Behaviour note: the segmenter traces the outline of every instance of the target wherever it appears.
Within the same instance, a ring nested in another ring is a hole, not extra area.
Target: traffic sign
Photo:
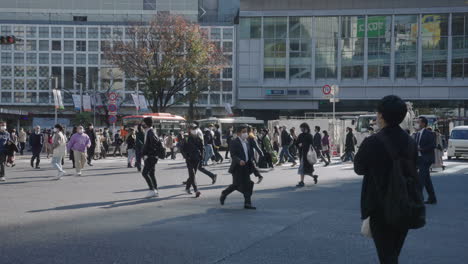
[[[111,112],[117,112],[117,106],[114,104],[109,104],[108,107],[108,111]]]
[[[109,123],[113,124],[117,122],[117,116],[113,115],[109,116],[108,119]]]
[[[322,88],[322,91],[324,95],[328,95],[330,94],[332,90],[331,86],[327,84],[328,85],[324,85]]]
[[[112,92],[108,94],[109,101],[116,101],[118,96],[115,92]]]

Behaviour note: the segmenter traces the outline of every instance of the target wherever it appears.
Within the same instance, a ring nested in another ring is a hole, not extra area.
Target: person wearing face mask
[[[190,128],[190,134],[187,139],[185,139],[181,145],[181,152],[186,161],[187,168],[188,170],[189,176],[186,182],[185,181],[186,187],[185,191],[189,194],[192,194],[190,188],[192,188],[195,193],[195,197],[197,198],[202,194],[198,190],[195,177],[198,169],[202,160],[204,148],[202,140],[198,137],[197,132],[197,127],[194,123]]]
[[[10,135],[7,131],[6,122],[2,121],[0,121],[0,181],[5,181],[5,166],[7,155],[7,144],[10,139]]]
[[[219,150],[222,144],[222,140],[220,131],[219,130],[220,127],[219,124],[215,124],[214,134],[213,141],[213,146],[215,161],[219,163],[222,163],[224,159],[222,159],[224,158],[220,155]]]
[[[318,176],[313,174],[314,170],[313,164],[309,163],[307,159],[307,155],[310,149],[314,142],[313,136],[311,134],[309,125],[306,123],[301,123],[300,128],[302,133],[299,135],[296,143],[299,150],[300,165],[298,171],[299,176],[300,174],[300,182],[295,186],[300,187],[305,187],[304,180],[306,175],[313,177],[315,185],[318,181]]]
[[[23,155],[24,153],[25,145],[26,147],[27,134],[22,127],[21,129],[20,127],[19,136],[18,134],[19,147],[20,145],[19,149],[20,155]]]
[[[35,163],[35,167],[36,169],[40,169],[39,164],[40,166],[40,155],[43,148],[44,140],[44,135],[45,134],[41,133],[41,129],[40,126],[36,126],[34,130],[34,133],[30,135],[30,140],[29,140],[32,151],[32,157],[30,161],[30,164],[33,169],[34,167],[34,161],[36,161]]]
[[[233,127],[231,127],[227,130],[226,134],[227,150],[225,154],[225,159],[229,159],[229,151],[230,147],[233,137]]]
[[[325,160],[324,156],[322,154],[322,138],[320,133],[320,129],[321,130],[319,126],[315,126],[315,134],[313,137],[313,146],[316,152],[318,158],[319,158],[325,163],[325,167],[329,165],[329,162]]]
[[[236,190],[240,192],[244,195],[244,209],[257,209],[252,206],[251,198],[253,191],[254,183],[251,181],[250,176],[253,172],[254,167],[253,160],[254,152],[253,148],[249,143],[248,138],[249,136],[247,131],[248,127],[247,125],[242,125],[237,128],[237,133],[238,137],[233,141],[230,149],[231,155],[231,165],[229,171],[233,177],[233,183],[224,190],[222,192],[220,199],[221,206],[222,204],[223,206],[228,195]]]
[[[52,147],[53,151],[52,158],[52,165],[57,169],[58,173],[56,179],[56,180],[60,180],[65,174],[66,172],[63,170],[62,165],[62,160],[63,158],[66,154],[66,138],[64,134],[63,133],[63,128],[60,124],[56,124],[54,128],[54,133]]]
[[[84,131],[83,126],[77,126],[77,133],[73,134],[73,135],[67,145],[68,151],[72,150],[74,155],[75,167],[77,176],[82,176],[82,170],[86,161],[87,150],[91,145],[91,141],[88,135]]]
[[[87,134],[91,142],[91,146],[87,149],[87,161],[89,166],[93,166],[92,161],[94,157],[95,153],[96,145],[96,133],[95,133],[93,124],[89,124],[88,127],[87,131],[86,129],[86,134]]]

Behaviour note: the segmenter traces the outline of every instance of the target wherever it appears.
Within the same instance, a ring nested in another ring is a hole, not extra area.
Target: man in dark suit
[[[435,159],[435,155],[436,141],[434,133],[427,129],[428,121],[425,117],[420,117],[416,125],[416,129],[419,131],[415,135],[415,139],[417,143],[418,147],[418,166],[420,181],[420,186],[422,194],[425,186],[428,196],[428,200],[424,203],[429,204],[436,204],[437,201],[434,189],[430,175],[430,166],[434,163]]]
[[[221,133],[219,130],[220,127],[219,124],[215,124],[214,134],[213,141],[213,148],[216,162],[222,163],[223,161],[223,157],[220,155],[219,150],[222,144],[222,138]]]
[[[96,135],[93,124],[89,123],[88,128],[85,133],[89,136],[91,142],[91,146],[88,148],[87,153],[87,162],[89,166],[93,166],[92,161],[94,157],[95,153],[96,143]]]
[[[320,129],[321,129],[319,126],[315,126],[315,134],[313,138],[313,146],[316,152],[318,158],[319,157],[325,164],[325,166],[328,166],[329,164],[325,159],[323,155],[322,154],[322,138],[320,133]]]
[[[233,183],[223,191],[220,200],[221,205],[223,205],[227,196],[231,193],[236,190],[243,193],[245,201],[244,206],[245,209],[257,209],[252,206],[251,199],[254,184],[251,180],[249,175],[253,173],[254,164],[253,163],[254,151],[248,140],[248,125],[242,125],[237,128],[237,133],[238,137],[231,142],[230,155],[231,153],[231,165],[229,171],[233,177]]]
[[[143,123],[141,124],[145,131],[145,137],[142,152],[144,159],[144,166],[142,171],[142,175],[147,183],[149,188],[149,191],[146,197],[148,198],[155,197],[159,197],[158,188],[156,179],[155,174],[155,167],[157,163],[158,159],[158,146],[160,146],[159,139],[155,133],[152,126],[153,122],[151,117],[147,117],[143,119]]]
[[[39,164],[40,166],[40,155],[43,147],[44,141],[44,135],[41,131],[40,126],[36,126],[35,129],[34,133],[30,135],[29,143],[32,149],[32,157],[30,163],[31,167],[35,168],[34,167],[34,160],[36,160],[35,167],[36,169],[40,169]]]

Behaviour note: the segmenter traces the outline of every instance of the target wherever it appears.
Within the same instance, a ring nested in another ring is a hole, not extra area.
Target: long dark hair
[[[322,134],[323,132],[324,136],[328,136],[328,132],[325,130],[323,130]]]
[[[303,122],[300,126],[301,129],[305,129],[307,131],[304,133],[309,133],[309,135],[311,131],[309,126],[308,124],[304,122],[304,124]]]

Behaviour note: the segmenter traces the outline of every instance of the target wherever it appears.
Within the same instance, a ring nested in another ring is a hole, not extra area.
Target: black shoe
[[[183,181],[182,184],[185,185],[186,185],[187,181]]]
[[[137,171],[140,172],[141,172],[141,168],[137,168]]]
[[[217,175],[215,174],[212,179],[212,184],[214,185],[216,183],[217,179]]]
[[[247,204],[245,206],[244,204],[244,209],[256,210],[256,207],[251,206],[253,205]]]
[[[91,163],[88,163],[89,166],[95,166]]]
[[[295,186],[298,187],[304,187],[305,186],[304,182],[300,182]]]
[[[314,175],[312,176],[314,180],[314,184],[317,184],[318,182],[318,175]]]
[[[129,164],[128,163],[127,168],[131,168],[133,167]]]
[[[262,181],[264,177],[263,176],[259,176],[258,179],[257,184],[260,184]]]
[[[330,164],[330,162],[326,162],[324,166],[325,167],[329,166]]]
[[[195,198],[199,198],[201,194],[201,192],[197,191],[195,194]]]
[[[40,167],[38,166],[34,167],[37,169],[40,169]]]
[[[423,203],[425,204],[437,204],[437,201],[435,200],[428,200]]]
[[[220,204],[223,205],[224,205],[226,198],[226,196],[225,195],[221,195],[220,200]]]

